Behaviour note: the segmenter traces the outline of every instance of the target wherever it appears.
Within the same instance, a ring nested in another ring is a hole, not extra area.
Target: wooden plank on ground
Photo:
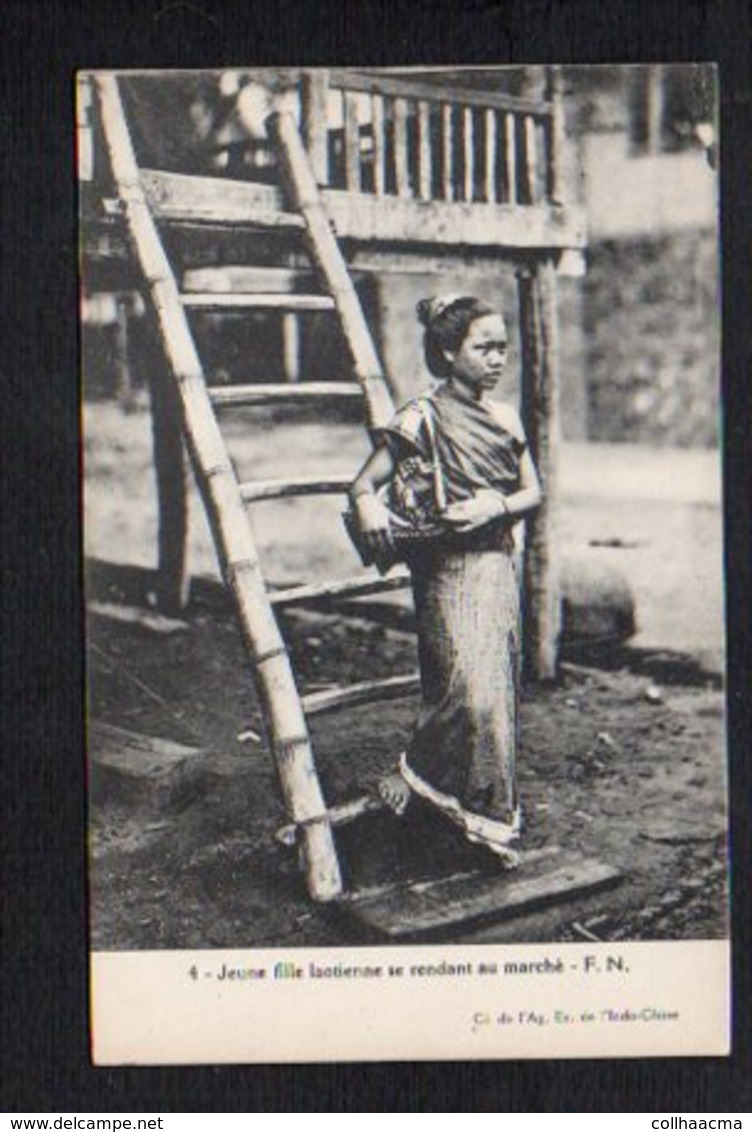
[[[185,620],[166,617],[156,612],[120,602],[104,602],[92,600],[87,603],[87,612],[90,616],[101,617],[124,624],[134,625],[152,632],[168,635],[187,631],[189,626]]]
[[[129,806],[148,805],[158,809],[181,808],[204,793],[212,777],[207,751],[151,735],[139,733],[97,721],[90,721],[88,729],[89,781],[91,797],[99,804],[118,803]]]
[[[553,855],[521,855],[520,866],[513,871],[465,873],[399,887],[374,895],[353,896],[346,906],[349,913],[367,929],[391,939],[417,937],[492,921],[500,921],[526,915],[553,903],[578,899],[612,887],[620,882],[621,874],[611,866],[576,855],[560,852]]]

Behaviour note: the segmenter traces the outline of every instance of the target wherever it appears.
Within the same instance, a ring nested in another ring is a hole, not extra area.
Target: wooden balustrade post
[[[453,109],[450,103],[444,102],[441,107],[442,149],[442,187],[443,199],[450,201],[454,200],[454,156]]]
[[[473,111],[471,107],[467,106],[463,108],[462,117],[463,146],[464,182],[464,200],[471,203],[474,198],[474,127]]]
[[[659,63],[647,67],[645,83],[646,113],[646,151],[650,154],[658,154],[661,150],[665,95],[664,88],[663,69]]]
[[[563,163],[566,151],[566,143],[561,68],[551,65],[546,71],[546,98],[552,105],[551,116],[547,119],[546,142],[546,191],[550,202],[558,204],[563,203],[565,192]]]
[[[317,182],[320,186],[327,186],[330,180],[328,134],[328,96],[329,86],[328,71],[324,69],[316,69],[304,72],[301,81],[301,118],[303,139]]]
[[[419,195],[422,200],[431,200],[433,174],[430,109],[430,103],[426,100],[419,100],[418,105],[418,125],[419,137],[418,141],[419,171]]]
[[[524,669],[529,678],[549,682],[556,677],[561,615],[559,553],[557,541],[558,484],[558,455],[560,428],[560,397],[558,367],[558,324],[556,304],[556,274],[553,258],[545,257],[517,273],[520,324],[522,413],[532,455],[540,475],[543,493],[543,504],[528,523],[525,562],[524,641]]]
[[[517,157],[516,134],[516,122],[514,113],[509,112],[504,114],[504,134],[505,198],[507,203],[516,205],[518,196],[517,189]]]
[[[528,114],[523,114],[521,121],[521,165],[520,169],[524,203],[536,204],[537,190],[537,155],[536,118]],[[546,70],[544,66],[535,64],[524,67],[519,88],[519,92],[522,97],[533,102],[541,102],[545,96],[546,80]]]
[[[301,340],[299,316],[294,312],[286,312],[282,314],[281,325],[282,348],[283,358],[283,369],[285,380],[291,383],[299,382],[301,375],[301,355],[300,350]]]
[[[524,181],[526,202],[530,204],[536,203],[537,195],[537,146],[536,123],[533,115],[525,115],[523,122],[523,130],[524,144],[523,148],[524,160]]]
[[[409,174],[408,147],[408,107],[407,100],[403,98],[395,98],[393,104],[393,149],[396,190],[399,197],[408,198],[412,196]]]
[[[379,94],[372,94],[371,99],[373,143],[373,156],[374,190],[376,196],[383,196],[385,192],[385,167],[386,149],[385,126],[384,97]]]
[[[496,203],[500,196],[497,181],[497,115],[495,109],[489,108],[484,111],[485,129],[485,198],[488,203]]]
[[[361,192],[361,170],[360,131],[358,115],[358,96],[355,92],[344,91],[344,137],[345,159],[345,180],[347,192]]]

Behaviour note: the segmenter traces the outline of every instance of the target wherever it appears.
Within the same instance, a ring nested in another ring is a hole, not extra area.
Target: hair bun
[[[424,298],[418,301],[416,305],[416,312],[418,320],[424,327],[428,326],[431,320],[431,308],[433,300]]]
[[[416,307],[417,316],[422,325],[427,327],[444,313],[447,309],[463,299],[463,296],[456,294],[440,296],[419,300]]]

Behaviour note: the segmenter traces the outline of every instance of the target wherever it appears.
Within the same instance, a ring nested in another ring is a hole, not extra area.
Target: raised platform
[[[582,209],[551,204],[517,205],[454,201],[428,201],[324,189],[321,194],[338,237],[357,242],[378,242],[441,247],[444,252],[469,247],[492,249],[498,262],[501,250],[520,249],[529,251],[585,247],[586,241],[585,219]],[[230,179],[173,173],[160,170],[141,169],[141,176],[148,199],[159,221],[234,226],[273,225],[273,217],[285,217],[283,194],[276,186]],[[283,230],[282,219],[276,227]]]

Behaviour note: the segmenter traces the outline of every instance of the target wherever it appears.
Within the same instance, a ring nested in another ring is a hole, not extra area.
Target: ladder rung
[[[154,210],[155,216],[163,223],[201,231],[222,230],[249,231],[266,230],[279,233],[298,232],[305,228],[305,224],[301,216],[295,213],[257,209],[240,209],[236,212],[231,207],[224,212],[221,206],[183,209],[179,206],[163,205],[157,204]]]
[[[210,388],[209,393],[213,404],[219,408],[223,407],[286,402],[302,402],[325,399],[350,400],[363,397],[363,390],[357,382],[333,382],[321,382],[238,385]]]
[[[279,207],[281,194],[269,188],[231,179],[183,174],[141,168],[140,178],[154,214],[160,221],[190,225],[240,228],[288,229],[300,230],[305,228],[305,221],[299,213],[286,211]]]
[[[336,597],[354,597],[406,588],[410,583],[410,575],[406,569],[402,568],[385,577],[360,575],[348,578],[307,584],[269,592],[269,599],[273,605],[286,605],[317,598]]]
[[[251,502],[291,496],[305,495],[346,493],[352,484],[354,475],[339,475],[323,479],[319,477],[301,477],[294,479],[271,479],[240,483],[241,496],[245,502]]]
[[[184,272],[182,282],[183,293],[216,293],[237,292],[254,293],[258,292],[283,294],[294,293],[295,287],[303,285],[307,287],[312,285],[315,277],[311,270],[271,266],[252,266],[241,264],[228,263],[223,266],[215,267],[189,268]]]
[[[326,295],[269,293],[251,293],[232,292],[223,294],[217,293],[182,293],[181,298],[185,307],[207,309],[257,308],[262,309],[279,309],[285,311],[326,311],[336,309],[333,297]]]
[[[328,809],[326,813],[326,818],[332,826],[341,826],[350,823],[366,813],[379,811],[387,808],[387,803],[379,797],[367,795]],[[275,835],[275,839],[280,843],[286,846],[291,847],[295,845],[300,827],[297,823],[290,823],[280,828]]]
[[[346,687],[338,687],[302,696],[303,708],[307,715],[314,715],[341,708],[400,698],[420,690],[420,675],[412,674],[359,683]]]

